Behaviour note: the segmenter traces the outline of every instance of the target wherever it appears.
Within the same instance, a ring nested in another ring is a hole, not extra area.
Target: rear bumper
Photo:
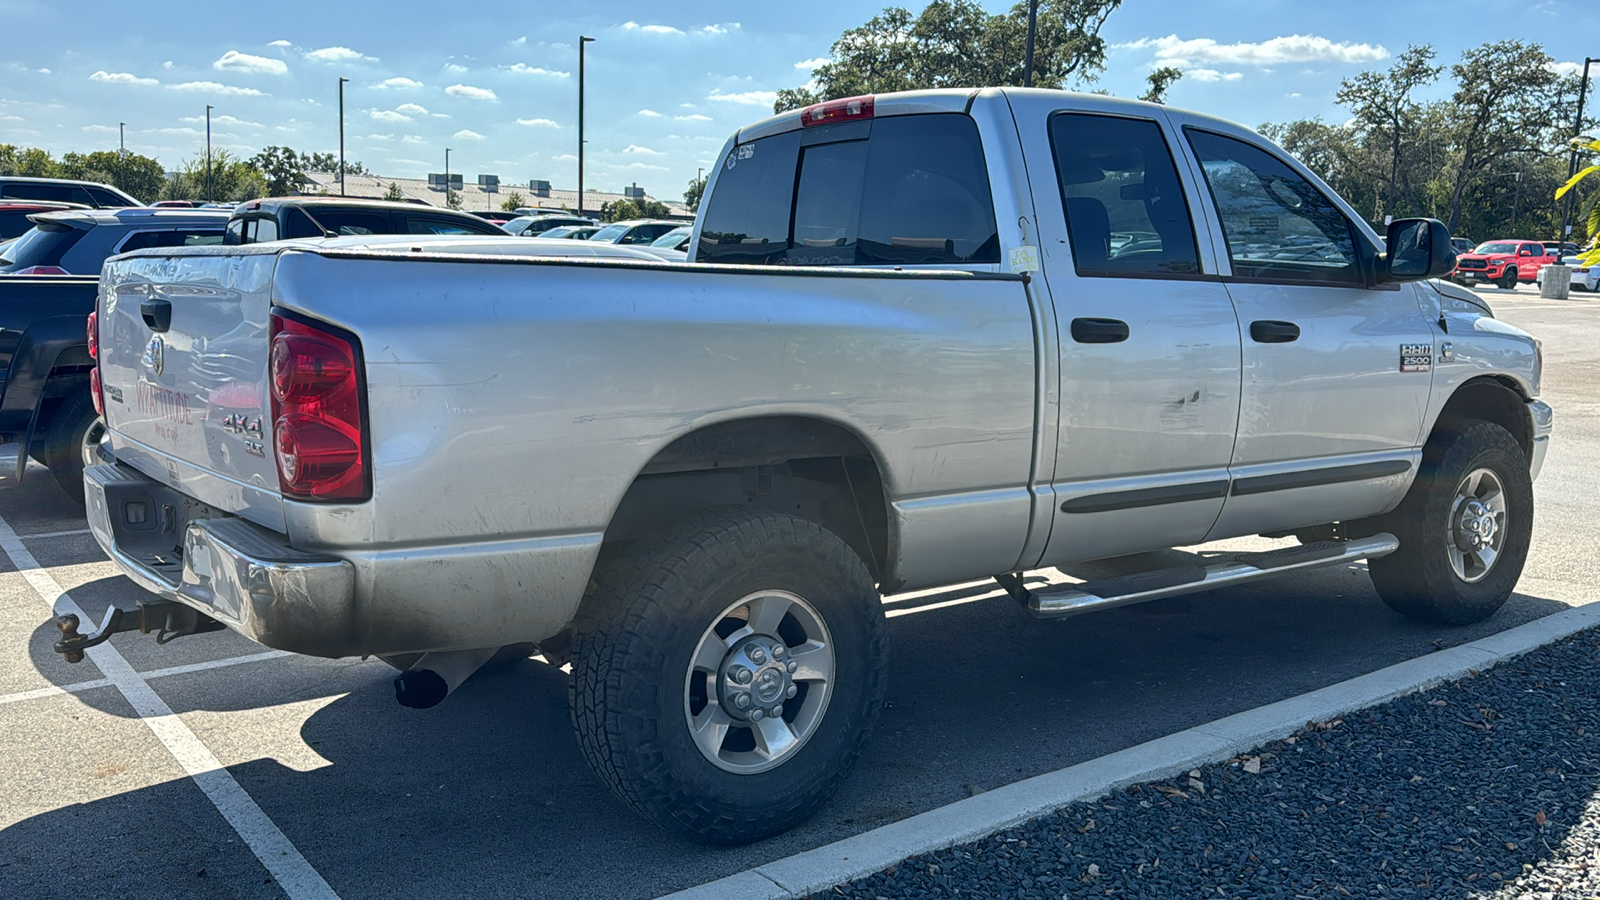
[[[1530,478],[1537,479],[1544,462],[1553,428],[1553,409],[1541,400],[1532,400],[1528,404],[1532,426],[1532,452],[1530,460]]]
[[[206,613],[266,647],[329,658],[350,655],[356,643],[355,570],[349,561],[293,549],[284,537],[234,517],[213,513],[181,494],[125,466],[114,462],[85,468],[85,500],[89,526],[99,544],[125,574],[148,591]]]

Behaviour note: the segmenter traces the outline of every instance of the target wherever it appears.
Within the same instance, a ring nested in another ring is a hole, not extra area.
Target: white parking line
[[[274,659],[291,655],[285,651],[272,650],[249,655],[164,668],[139,673],[140,677],[146,680]],[[60,686],[52,686],[4,695],[0,695],[0,705],[13,703],[71,693],[76,693],[108,686],[113,683],[108,679],[103,678]]]
[[[20,535],[18,537],[25,541],[29,541],[39,539],[87,535],[92,534],[91,529],[78,529]]]
[[[111,685],[115,685],[145,724],[174,757],[292,900],[337,899],[337,895],[214,755],[109,642],[86,651]],[[58,614],[73,613],[86,623],[90,618],[48,572],[41,567],[9,524],[0,516],[0,547],[43,602]]]

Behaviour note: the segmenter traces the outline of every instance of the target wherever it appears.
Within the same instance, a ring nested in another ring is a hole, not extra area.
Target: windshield
[[[34,227],[0,251],[0,272],[39,266],[59,266],[63,255],[83,233],[71,228],[57,225],[48,228]]]
[[[1473,252],[1477,254],[1514,254],[1516,251],[1516,245],[1508,242],[1487,242],[1478,246]]]
[[[623,223],[616,223],[603,228],[591,236],[590,240],[598,242],[615,242],[630,230],[630,226]]]
[[[527,216],[522,216],[503,223],[500,227],[505,230],[514,234],[520,234],[525,227],[533,220],[533,217]]]
[[[690,228],[675,228],[653,241],[650,245],[655,247],[676,248],[686,239],[690,232]]]

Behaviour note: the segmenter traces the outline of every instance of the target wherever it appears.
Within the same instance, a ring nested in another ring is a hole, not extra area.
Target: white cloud
[[[712,121],[711,117],[696,113],[688,115],[674,117],[680,121],[684,121],[707,122]]]
[[[413,89],[423,87],[423,83],[406,77],[392,77],[373,85],[374,88],[381,89]]]
[[[288,47],[292,46],[291,41],[280,39],[268,43],[267,46],[278,47]]]
[[[649,118],[659,118],[663,114],[650,109],[640,109],[638,115]]]
[[[192,92],[201,92],[227,96],[265,96],[261,91],[254,89],[221,84],[216,82],[206,81],[195,81],[168,85],[170,89]]]
[[[646,147],[630,144],[622,152],[626,154],[636,154],[654,156],[663,156],[667,154]]]
[[[455,74],[465,73],[469,71],[468,67],[453,63],[449,63],[444,68],[445,71]]]
[[[458,140],[480,141],[485,139],[485,135],[479,133],[468,129],[463,129],[453,134],[453,137]]]
[[[668,167],[638,162],[624,165],[614,164],[602,164],[607,168],[615,170],[637,170],[660,171],[669,171]]]
[[[174,67],[174,63],[169,60],[162,63],[162,67],[165,69],[171,69]]]
[[[829,57],[816,57],[795,63],[794,68],[798,70],[813,70],[832,61]]]
[[[554,120],[546,118],[540,118],[522,119],[520,118],[515,120],[518,125],[537,127],[560,128],[559,124]]]
[[[395,123],[403,123],[412,121],[411,117],[402,113],[396,111],[376,109],[371,109],[369,113],[370,118],[375,121]]]
[[[715,101],[757,106],[766,106],[770,108],[775,102],[777,95],[776,91],[765,91],[755,90],[736,93],[723,93],[718,89],[714,89],[707,99]]]
[[[169,128],[152,129],[151,133],[193,136],[204,136],[205,132],[201,130],[190,127],[167,127]],[[213,137],[221,137],[221,135],[213,134]]]
[[[510,42],[516,46],[521,46],[526,45],[527,41],[527,36],[522,36]]]
[[[1193,68],[1184,70],[1185,77],[1202,82],[1236,81],[1243,77],[1242,73],[1236,72],[1224,73],[1214,69],[1206,68]]]
[[[727,33],[731,29],[740,29],[740,23],[735,22],[724,24],[709,24],[699,29],[699,33],[709,35],[722,35]]]
[[[450,95],[466,99],[494,101],[498,99],[496,94],[490,89],[461,84],[455,84],[446,88],[445,92]]]
[[[414,144],[422,144],[427,143],[426,139],[418,135],[407,134],[401,138],[403,143]]]
[[[520,62],[504,67],[511,71],[520,74],[527,74],[563,78],[571,77],[568,71],[551,70],[540,67],[532,67]]]
[[[48,75],[52,74],[52,70],[49,68],[40,68],[35,70],[38,74]]]
[[[1549,66],[1549,70],[1560,76],[1581,76],[1584,66],[1577,62],[1555,62]],[[1600,71],[1591,67],[1591,80],[1600,79]]]
[[[370,134],[365,137],[369,140],[384,142],[392,141],[394,138],[394,134]]]
[[[370,62],[378,62],[377,58],[368,56],[346,47],[338,46],[333,46],[310,51],[305,54],[307,58],[315,61],[328,63],[361,61]]]
[[[568,153],[554,156],[551,157],[552,161],[561,162],[576,161],[577,157],[573,154]]]
[[[288,73],[288,66],[283,60],[247,54],[234,50],[229,50],[213,63],[213,68],[220,71],[233,71],[256,74],[283,75]]]
[[[240,127],[259,128],[264,126],[260,123],[252,122],[239,119],[231,115],[214,115],[211,119],[213,125],[224,125],[232,127]],[[179,121],[198,124],[205,122],[205,118],[202,116],[182,117]]]
[[[98,70],[89,76],[89,80],[97,82],[119,84],[154,85],[160,84],[157,79],[137,76],[123,72],[114,73]]]
[[[116,134],[120,131],[117,127],[102,125],[89,125],[82,128],[82,131],[93,133]],[[0,116],[0,121],[23,121],[21,117],[11,116]]]
[[[1145,38],[1131,42],[1113,45],[1113,49],[1138,49],[1155,48],[1157,63],[1184,68],[1203,65],[1247,65],[1264,66],[1289,63],[1325,62],[1348,63],[1367,63],[1386,59],[1391,55],[1384,46],[1363,43],[1335,42],[1321,36],[1295,35],[1273,38],[1265,41],[1222,44],[1209,38],[1183,40],[1174,34],[1159,38]]]
[[[1298,92],[1293,92],[1286,95],[1289,99],[1300,99],[1302,95]]]
[[[410,115],[426,115],[430,111],[418,104],[409,102],[399,105],[396,109],[397,112]]]
[[[633,21],[628,21],[623,24],[623,30],[632,31],[636,31],[649,34],[682,34],[682,31],[674,27],[662,25],[642,25]]]

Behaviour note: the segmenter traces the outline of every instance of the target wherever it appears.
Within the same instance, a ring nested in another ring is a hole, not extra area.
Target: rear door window
[[[889,117],[810,131],[803,129],[737,146],[729,153],[706,211],[697,258],[702,261],[818,265],[954,263],[998,263],[999,243],[986,167],[975,122],[961,113]]]
[[[87,188],[86,190],[93,200],[96,206],[104,208],[119,208],[129,206],[128,202],[122,198],[102,189],[96,188]]]
[[[1061,113],[1050,119],[1050,132],[1077,274],[1081,276],[1149,276],[1199,274],[1198,253],[1190,212],[1173,157],[1159,126],[1155,121],[1090,114]]]
[[[224,233],[219,229],[176,229],[157,231],[141,231],[129,235],[117,249],[118,254],[142,249],[216,245],[222,243]]]

